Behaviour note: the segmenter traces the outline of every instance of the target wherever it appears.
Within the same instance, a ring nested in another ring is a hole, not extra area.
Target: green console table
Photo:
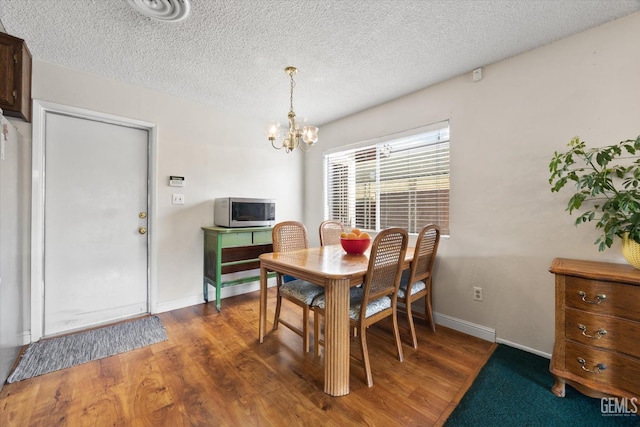
[[[230,228],[218,227],[202,227],[204,234],[204,270],[203,291],[204,301],[208,303],[208,285],[216,286],[216,309],[220,312],[221,288],[259,280],[259,275],[224,281],[222,275],[230,273],[249,270],[259,269],[259,261],[258,256],[263,253],[273,252],[272,239],[272,227],[266,227]]]

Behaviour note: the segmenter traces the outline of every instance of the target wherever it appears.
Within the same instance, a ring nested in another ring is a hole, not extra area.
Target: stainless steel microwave
[[[272,226],[275,224],[275,199],[238,198],[228,197],[226,198],[216,198],[214,202],[214,224],[223,227],[241,227]]]

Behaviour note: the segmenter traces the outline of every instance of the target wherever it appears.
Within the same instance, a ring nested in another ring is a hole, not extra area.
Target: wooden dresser
[[[555,296],[556,302],[555,325],[555,340],[550,369],[556,380],[551,392],[560,397],[565,396],[565,384],[569,384],[582,393],[592,397],[605,397],[614,396],[632,398],[640,397],[640,271],[627,264],[606,263],[556,258],[548,271],[555,273]]]

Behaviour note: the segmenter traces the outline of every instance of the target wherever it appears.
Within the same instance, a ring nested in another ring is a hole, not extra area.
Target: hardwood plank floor
[[[350,395],[332,398],[323,392],[323,357],[302,353],[302,339],[283,327],[272,333],[270,321],[264,344],[258,344],[258,292],[222,300],[222,313],[217,312],[212,302],[160,314],[170,339],[144,348],[11,384],[5,384],[0,393],[0,426],[317,426],[421,426],[442,425],[497,345],[439,326],[435,334],[420,320],[416,321],[419,349],[411,348],[406,319],[400,316],[405,361],[401,363],[397,360],[390,321],[371,327],[367,334],[374,384],[370,389],[366,386],[363,368],[357,360],[351,360]],[[284,301],[282,315],[294,322],[301,322],[300,309]],[[270,289],[268,319],[272,320],[276,291]],[[354,338],[351,353],[359,357],[359,346]]]

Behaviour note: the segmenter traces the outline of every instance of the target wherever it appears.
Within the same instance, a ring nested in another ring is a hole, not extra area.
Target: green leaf
[[[596,229],[603,231],[595,242],[601,251],[613,245],[615,239],[628,232],[630,237],[640,242],[640,136],[611,145],[595,148],[587,148],[586,143],[575,136],[567,145],[570,149],[563,153],[555,152],[549,163],[549,183],[552,192],[560,192],[570,180],[576,184],[575,191],[568,200],[567,209],[571,215],[574,211],[583,210],[574,221],[576,225],[594,221]]]

